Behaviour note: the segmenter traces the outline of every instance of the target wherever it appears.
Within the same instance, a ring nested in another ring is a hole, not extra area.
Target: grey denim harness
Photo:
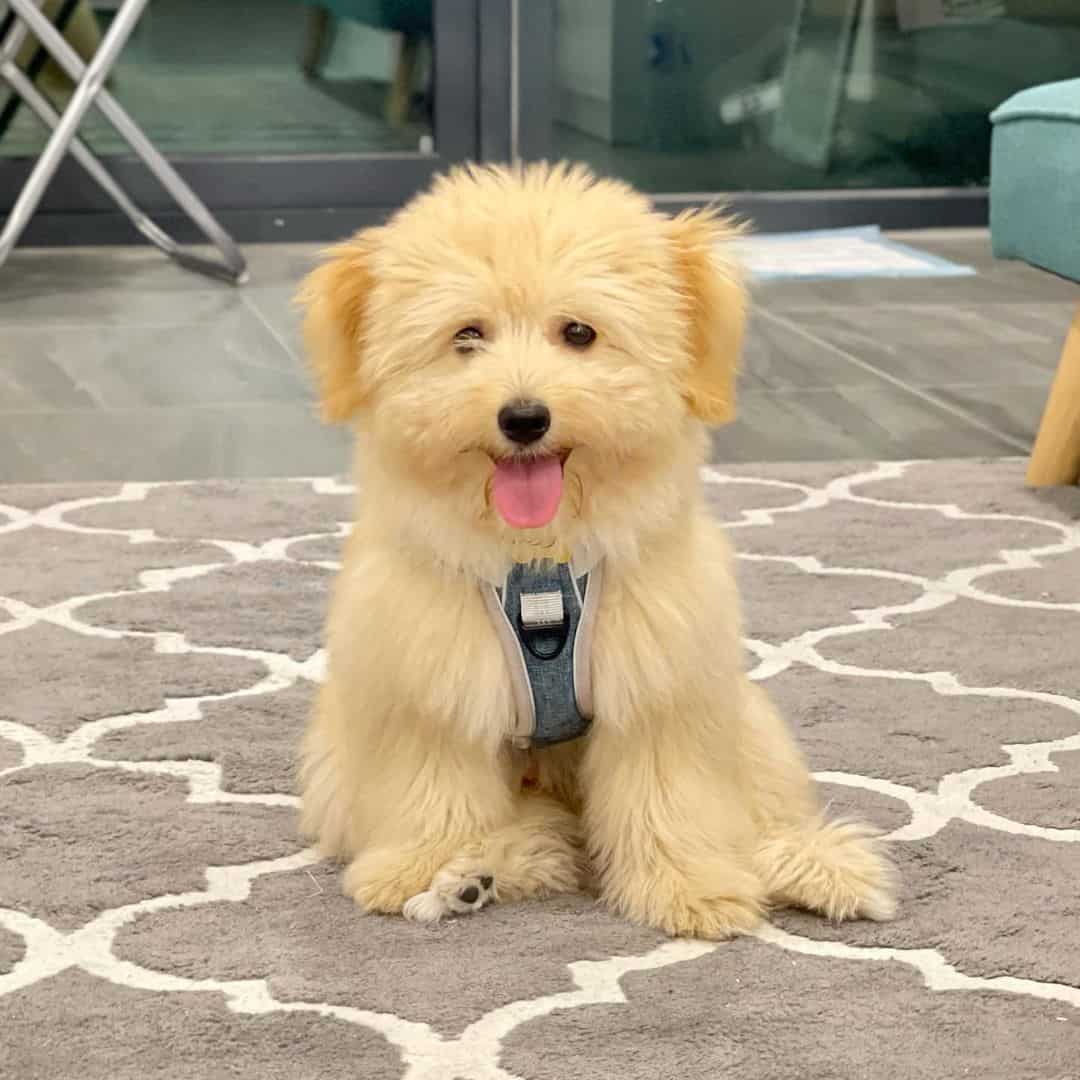
[[[602,563],[576,578],[570,564],[547,562],[514,565],[502,586],[484,586],[484,596],[508,663],[513,686],[516,714],[513,742],[517,748],[544,747],[579,738],[588,732],[592,719],[591,644],[602,579]]]

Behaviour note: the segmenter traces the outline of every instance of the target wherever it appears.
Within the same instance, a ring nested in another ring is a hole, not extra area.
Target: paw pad
[[[437,876],[428,890],[410,899],[404,907],[405,917],[414,921],[435,922],[449,915],[465,915],[477,912],[495,899],[495,878],[489,874],[456,873],[444,871]]]

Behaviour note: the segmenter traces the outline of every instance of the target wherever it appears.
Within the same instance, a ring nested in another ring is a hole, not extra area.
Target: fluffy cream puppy
[[[868,827],[823,820],[813,782],[787,728],[762,690],[745,678],[739,607],[728,544],[704,507],[698,473],[707,445],[706,426],[730,419],[746,301],[736,268],[723,251],[732,228],[712,212],[662,216],[638,193],[577,168],[538,166],[520,169],[470,168],[441,179],[389,221],[336,247],[303,285],[307,341],[326,419],[354,426],[359,502],[328,622],[328,673],[302,747],[303,827],[325,855],[347,862],[343,887],[362,909],[431,920],[489,903],[592,888],[614,912],[675,934],[720,938],[752,929],[772,905],[799,905],[834,919],[892,916],[892,874]],[[604,571],[590,654],[574,677],[589,682],[592,725],[585,737],[541,748],[519,739],[520,699],[486,594],[517,564],[572,556]]]

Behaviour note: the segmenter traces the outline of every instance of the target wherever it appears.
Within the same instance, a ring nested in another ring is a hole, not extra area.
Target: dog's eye
[[[576,348],[586,348],[594,342],[597,336],[596,332],[591,326],[578,322],[569,322],[562,328],[562,336],[566,343]]]
[[[455,349],[460,353],[467,353],[473,351],[484,338],[483,330],[474,325],[469,325],[458,330],[454,335],[453,342]]]

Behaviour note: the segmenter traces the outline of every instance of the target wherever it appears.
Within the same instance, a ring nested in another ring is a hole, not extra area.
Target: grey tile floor
[[[238,291],[180,271],[153,251],[141,248],[18,251],[0,271],[0,482],[311,475],[343,471],[348,463],[348,436],[318,424],[302,363],[298,318],[289,303],[296,284],[313,261],[314,248],[270,245],[249,248],[253,282]],[[904,234],[905,241],[977,267],[978,275],[966,278],[779,283],[758,287],[744,366],[739,419],[714,437],[713,456],[717,462],[1023,455],[1029,448],[1080,288],[1028,267],[992,260],[985,231],[971,230]]]

